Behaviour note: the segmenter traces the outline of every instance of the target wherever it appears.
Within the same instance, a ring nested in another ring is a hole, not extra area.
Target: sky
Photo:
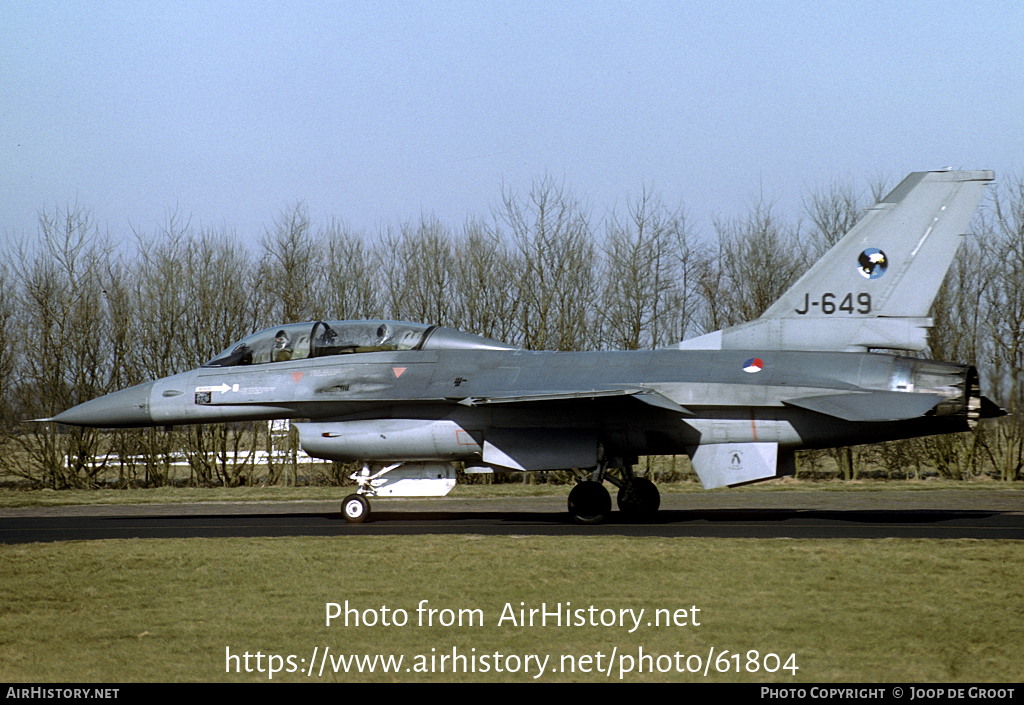
[[[773,203],[781,216],[799,218],[802,198],[831,184],[897,183],[907,172],[948,167],[996,170],[997,178],[1024,174],[1024,3],[995,0],[760,2],[456,0],[307,2],[209,1],[10,1],[0,13],[0,235],[7,240],[37,236],[39,215],[78,204],[115,238],[159,230],[174,211],[197,227],[229,230],[256,243],[293,204],[304,203],[315,225],[335,219],[366,232],[432,215],[456,229],[470,217],[491,218],[505,190],[522,194],[548,174],[589,208],[594,222],[624,209],[644,188],[685,211],[697,231],[708,231],[714,218],[739,216],[760,199]]]

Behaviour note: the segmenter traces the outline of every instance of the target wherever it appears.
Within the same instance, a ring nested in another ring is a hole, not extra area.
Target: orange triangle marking
[[[304,375],[304,372],[294,372],[293,371],[292,376],[295,382],[297,383],[301,380]]]
[[[393,372],[396,378],[398,378],[402,376],[402,374],[408,369],[405,367],[395,367],[394,369],[393,367]]]

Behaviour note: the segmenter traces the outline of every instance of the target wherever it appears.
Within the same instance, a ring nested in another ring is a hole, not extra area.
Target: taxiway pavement
[[[883,490],[871,491],[810,491],[663,493],[660,513],[652,522],[630,522],[614,511],[608,524],[582,527],[571,522],[564,497],[446,498],[372,500],[371,520],[358,526],[346,523],[340,513],[341,491],[337,502],[228,502],[154,505],[89,505],[0,509],[0,543],[146,538],[407,535],[424,534],[531,535],[602,535],[773,538],[858,538],[1001,539],[1024,540],[1024,492],[998,489],[940,490]]]

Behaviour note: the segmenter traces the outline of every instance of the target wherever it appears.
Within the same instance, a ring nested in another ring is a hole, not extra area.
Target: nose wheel
[[[367,519],[370,514],[370,506],[369,502],[363,495],[357,494],[351,494],[342,502],[342,513],[345,519],[349,523],[362,523]]]

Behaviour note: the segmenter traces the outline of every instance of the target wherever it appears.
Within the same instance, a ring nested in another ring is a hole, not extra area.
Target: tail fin
[[[992,171],[913,172],[875,206],[786,292],[759,319],[679,344],[683,348],[841,350],[858,351],[870,348],[921,350],[926,347],[926,330],[933,324],[927,314],[987,186],[994,176]]]

